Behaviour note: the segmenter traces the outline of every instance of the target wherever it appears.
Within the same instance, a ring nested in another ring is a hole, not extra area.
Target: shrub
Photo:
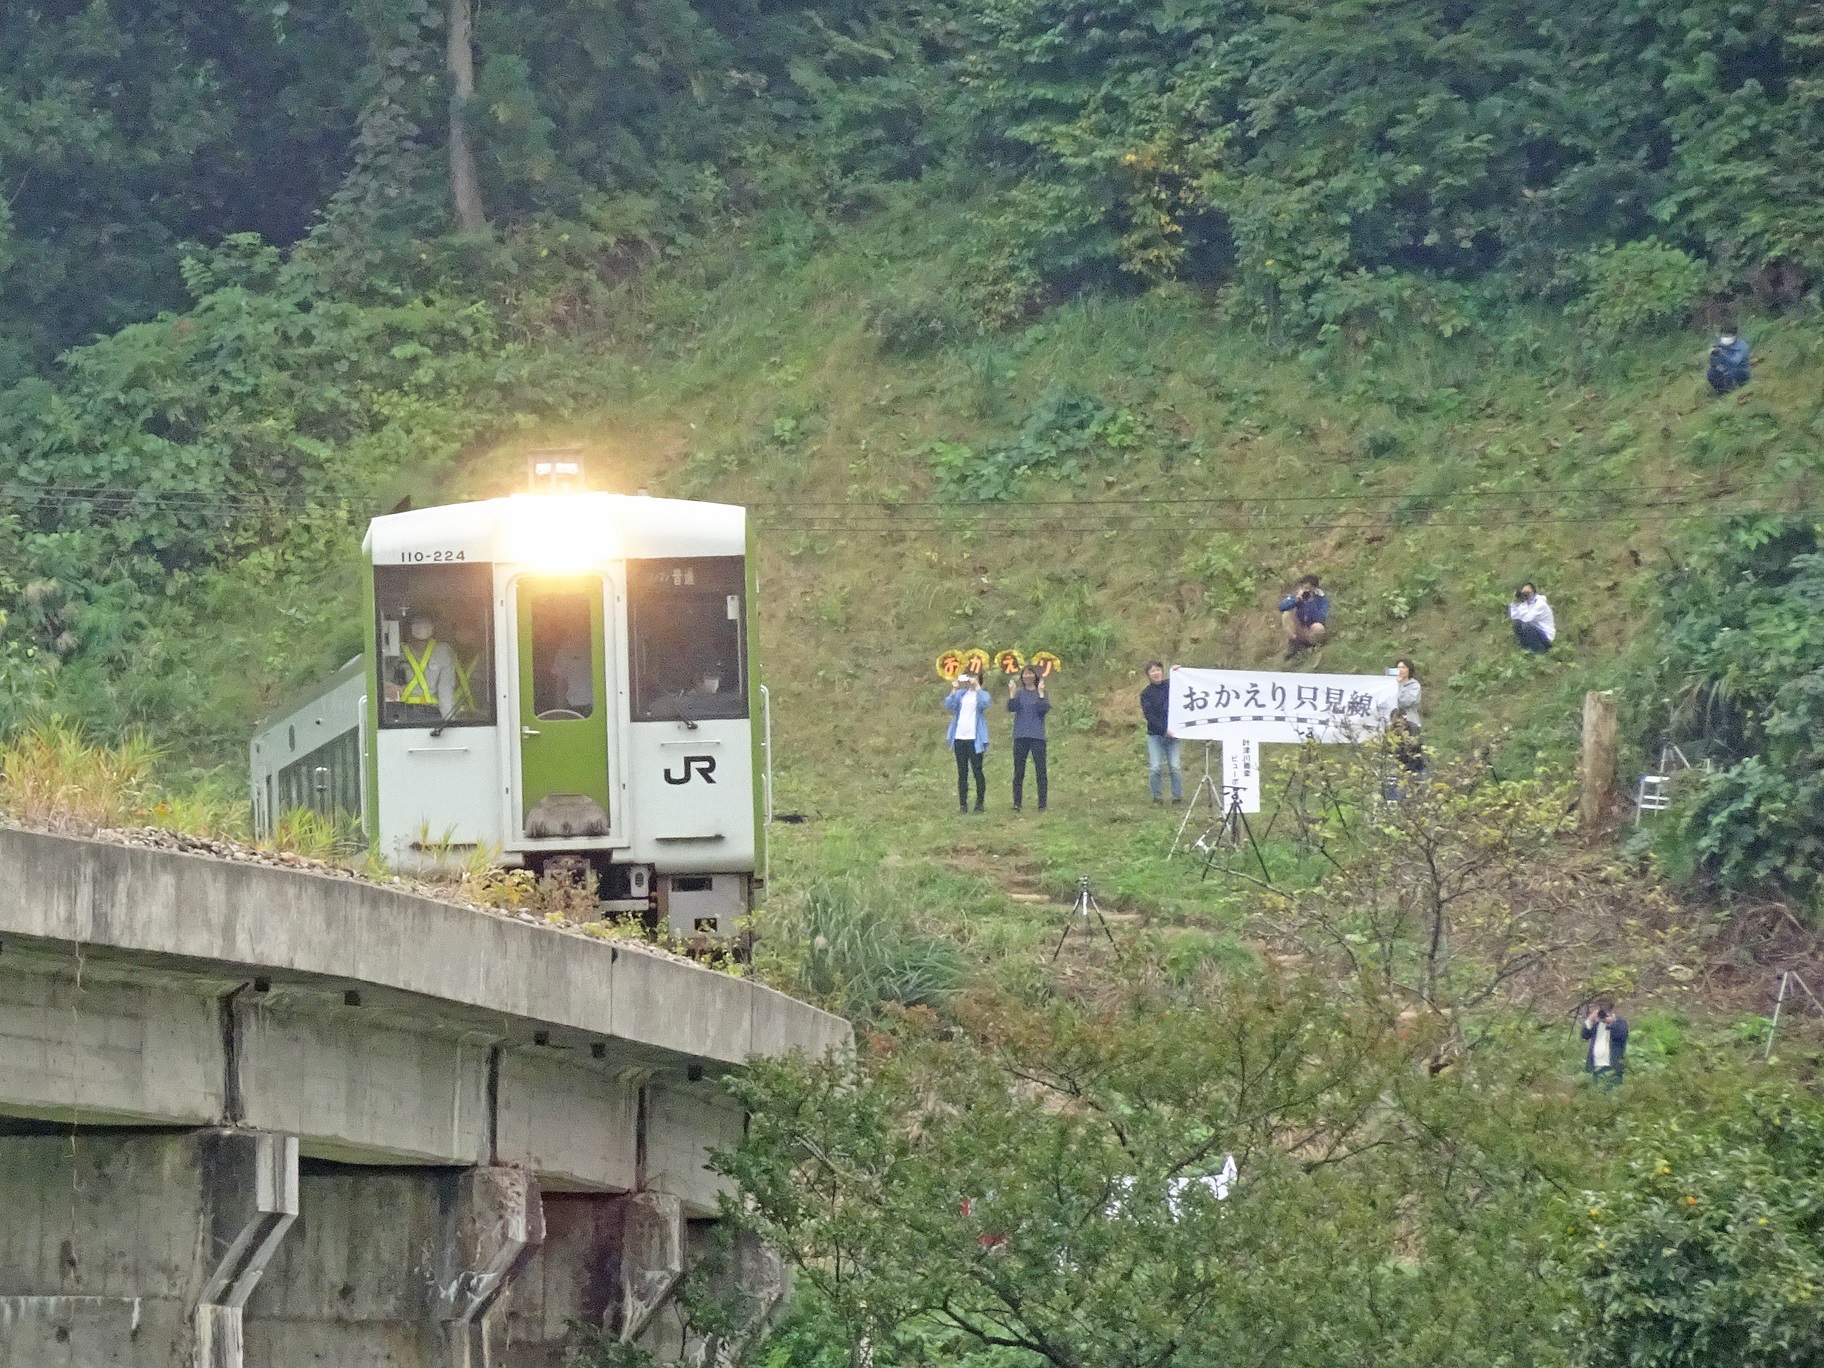
[[[955,942],[919,931],[909,908],[916,896],[902,881],[847,875],[813,883],[768,931],[769,939],[785,939],[786,972],[800,990],[852,1016],[876,1015],[883,1005],[930,1006],[949,998],[961,985],[964,972],[963,954]]]
[[[1563,1243],[1563,1256],[1578,1296],[1569,1318],[1580,1361],[1593,1365],[1628,1364],[1644,1368],[1693,1368],[1714,1364],[1742,1368],[1768,1368],[1824,1360],[1824,1250],[1818,1193],[1824,1180],[1824,1111],[1811,1099],[1771,1092],[1751,1096],[1736,1113],[1723,1117],[1686,1115],[1633,1140],[1621,1181],[1608,1191],[1581,1193]]]
[[[966,304],[951,291],[942,289],[904,290],[875,299],[867,312],[868,332],[877,339],[880,351],[887,356],[913,358],[928,355],[965,338],[975,330],[974,321]]]
[[[1678,248],[1651,237],[1640,241],[1602,247],[1584,257],[1580,271],[1584,286],[1583,297],[1573,305],[1572,312],[1588,323],[1600,337],[1609,339],[1682,321],[1689,314],[1707,285],[1706,265]]]
[[[1662,695],[1673,700],[1664,729],[1695,760],[1709,760],[1715,767],[1680,814],[1681,834],[1709,874],[1730,888],[1765,888],[1805,897],[1817,888],[1824,869],[1824,603],[1824,547],[1815,521],[1754,516],[1703,529],[1690,544],[1687,565],[1665,583],[1662,601]]]

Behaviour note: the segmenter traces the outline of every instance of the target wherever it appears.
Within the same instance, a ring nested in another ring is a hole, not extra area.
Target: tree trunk
[[[453,206],[458,226],[465,232],[484,232],[487,224],[481,196],[474,152],[469,139],[465,121],[466,109],[474,94],[474,68],[472,42],[473,0],[447,0],[447,67],[452,83],[448,138]]]
[[[1599,826],[1613,803],[1618,759],[1618,728],[1615,697],[1612,691],[1586,692],[1583,710],[1583,744],[1581,766],[1580,820],[1585,829]]]

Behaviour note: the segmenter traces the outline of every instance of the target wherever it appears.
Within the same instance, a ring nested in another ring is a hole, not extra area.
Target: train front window
[[[636,721],[732,719],[748,716],[745,566],[741,556],[628,561],[628,604],[633,716]]]
[[[528,637],[522,639],[522,650],[530,649],[534,717],[543,720],[588,720],[595,712],[596,619],[600,617],[603,589],[600,577],[589,576],[570,581],[530,581],[522,590],[519,607]]]
[[[375,567],[377,649],[380,689],[379,726],[386,728],[493,725],[496,719],[493,662],[492,566],[486,564]]]

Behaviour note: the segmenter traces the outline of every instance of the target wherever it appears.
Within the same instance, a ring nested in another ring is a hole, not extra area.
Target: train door
[[[573,840],[608,837],[612,828],[610,756],[611,703],[606,666],[608,658],[604,582],[599,574],[517,576],[513,586],[516,624],[518,703],[516,812],[511,823],[526,840]]]

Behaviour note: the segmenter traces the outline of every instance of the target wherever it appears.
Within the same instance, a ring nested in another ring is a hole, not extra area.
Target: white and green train
[[[370,612],[364,652],[306,697],[265,723],[251,744],[255,825],[266,835],[288,810],[307,809],[356,821],[372,848],[397,869],[419,870],[482,853],[501,864],[543,871],[556,860],[591,870],[606,909],[648,913],[675,933],[725,935],[753,904],[763,877],[770,766],[763,690],[752,675],[754,605],[745,510],[734,506],[598,493],[530,494],[375,517],[366,538]]]

